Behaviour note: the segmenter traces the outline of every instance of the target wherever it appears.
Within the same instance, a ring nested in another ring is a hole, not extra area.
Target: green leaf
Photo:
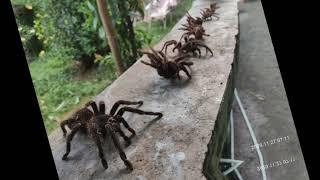
[[[92,5],[90,1],[87,1],[88,8],[92,11],[95,12],[96,10],[94,6]]]
[[[93,22],[93,29],[96,30],[97,28],[98,22],[98,18],[99,17],[95,16]]]
[[[102,39],[106,38],[105,37],[105,32],[103,27],[100,27],[98,31],[99,31],[99,37]]]

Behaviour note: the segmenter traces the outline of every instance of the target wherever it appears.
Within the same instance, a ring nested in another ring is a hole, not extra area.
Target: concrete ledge
[[[143,100],[145,104],[139,108],[145,110],[163,112],[164,116],[159,120],[155,120],[148,116],[135,115],[129,113],[124,115],[129,124],[136,130],[137,134],[130,146],[124,149],[127,156],[134,166],[134,170],[130,174],[126,171],[124,165],[109,138],[107,138],[104,147],[109,167],[106,171],[101,165],[96,147],[90,139],[80,134],[76,136],[72,142],[70,160],[66,162],[60,159],[65,151],[65,141],[60,133],[52,134],[49,139],[56,166],[60,179],[148,179],[188,179],[192,180],[211,179],[224,179],[218,169],[218,163],[226,137],[226,124],[228,124],[228,114],[231,108],[230,103],[232,99],[234,70],[232,66],[235,60],[237,36],[238,32],[238,12],[236,0],[218,1],[221,8],[217,10],[221,20],[205,22],[203,26],[210,36],[205,39],[207,45],[214,50],[214,56],[190,59],[195,63],[192,67],[192,80],[187,82],[185,74],[181,73],[182,81],[170,81],[160,78],[154,69],[146,66],[139,62],[142,59],[146,60],[145,56],[132,66],[111,85],[95,98],[106,102],[109,109],[115,101],[122,99],[129,100]],[[183,17],[172,30],[155,48],[160,49],[164,41],[174,39],[178,40],[183,32],[176,29],[186,21]],[[193,6],[189,12],[194,16],[200,16],[200,9],[207,7],[212,1],[206,0],[195,0]]]

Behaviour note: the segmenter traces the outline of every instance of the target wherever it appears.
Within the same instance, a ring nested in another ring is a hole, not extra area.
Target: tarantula
[[[205,31],[203,27],[201,26],[203,25],[183,25],[185,24],[181,25],[185,28],[179,28],[179,30],[183,30],[188,32],[183,33],[180,39],[180,40],[186,36],[188,37],[192,35],[194,35],[195,39],[199,40],[203,40],[203,36],[211,36],[207,34],[205,34]]]
[[[219,17],[216,15],[218,15],[215,11],[219,8],[221,8],[217,6],[217,3],[212,3],[214,4],[210,4],[210,8],[206,8],[201,10],[200,14],[202,15],[202,20],[205,21],[212,20],[212,16],[216,17],[218,21]]]
[[[172,40],[165,42],[161,50],[162,52],[165,47],[165,53],[167,53],[167,47],[171,45],[174,45],[172,52],[173,52],[177,49],[179,53],[179,55],[184,54],[191,52],[194,54],[192,55],[196,55],[196,51],[198,51],[199,55],[200,58],[201,56],[201,51],[199,47],[203,47],[206,49],[206,53],[207,55],[208,51],[213,55],[213,53],[211,49],[206,45],[205,45],[203,41],[200,41],[193,38],[188,37],[184,37],[184,44],[182,44],[181,40],[178,42],[174,40]]]
[[[139,109],[126,106],[121,108],[117,111],[120,105],[142,105],[144,101],[128,101],[120,100],[115,103],[110,110],[109,114],[105,114],[105,103],[102,101],[99,102],[99,110],[97,104],[93,101],[88,102],[85,107],[76,112],[72,117],[66,120],[61,123],[61,127],[64,133],[64,137],[66,135],[66,131],[64,126],[67,125],[71,129],[71,133],[67,136],[66,149],[66,153],[63,155],[62,160],[67,160],[67,157],[70,152],[71,148],[71,142],[76,133],[81,129],[88,133],[93,139],[98,148],[99,156],[101,160],[102,165],[106,170],[108,168],[108,164],[104,157],[102,146],[102,141],[106,136],[108,132],[112,139],[115,146],[119,153],[122,160],[126,166],[129,170],[133,170],[133,167],[131,163],[127,158],[126,155],[122,149],[118,138],[116,135],[117,132],[124,140],[128,146],[131,142],[130,138],[126,136],[119,126],[121,122],[131,133],[133,137],[136,133],[128,124],[122,116],[126,112],[130,112],[145,115],[157,115],[159,119],[162,117],[162,113],[158,112],[153,112],[143,111]],[[91,106],[93,112],[87,108]]]
[[[92,118],[94,114],[97,110],[95,109],[93,113],[90,109],[87,108],[94,102],[92,101],[90,101],[86,103],[85,106],[78,110],[74,113],[67,119],[61,122],[60,125],[61,128],[63,133],[63,136],[66,137],[67,131],[65,128],[66,125],[69,129],[74,129],[79,123],[82,124],[83,124],[87,122]],[[82,131],[80,132],[87,133],[86,129],[87,128],[83,127],[79,129]],[[96,106],[92,106],[92,108],[97,108]]]
[[[187,12],[187,21],[188,25],[192,26],[193,25],[202,25],[203,21],[202,18],[198,17],[195,18],[193,17]]]
[[[173,61],[169,61],[165,55],[162,51],[156,51],[152,48],[150,46],[152,53],[148,52],[143,52],[143,54],[146,54],[150,60],[150,63],[146,62],[142,60],[141,62],[146,65],[150,66],[156,69],[159,75],[167,79],[173,79],[177,78],[180,80],[181,78],[179,74],[181,70],[185,72],[189,79],[191,79],[191,76],[188,71],[186,67],[187,66],[190,68],[191,65],[193,65],[193,62],[189,62],[184,59],[191,56],[185,55],[177,57]]]

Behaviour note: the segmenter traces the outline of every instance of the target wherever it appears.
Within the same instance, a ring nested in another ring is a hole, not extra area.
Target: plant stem
[[[120,52],[119,47],[116,40],[115,39],[115,33],[114,33],[107,9],[108,9],[107,2],[106,4],[105,0],[96,0],[98,7],[98,9],[106,35],[109,44],[116,64],[117,72],[118,76],[120,76],[125,70],[121,60],[121,56]]]

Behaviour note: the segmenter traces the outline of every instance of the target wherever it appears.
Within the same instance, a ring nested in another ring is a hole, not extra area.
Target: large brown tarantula
[[[131,143],[130,138],[126,136],[120,127],[121,122],[131,133],[133,137],[135,135],[135,131],[131,128],[122,116],[126,112],[130,112],[145,115],[157,115],[159,119],[162,117],[162,113],[158,112],[153,112],[143,111],[139,109],[125,106],[125,107],[120,108],[118,112],[117,110],[120,105],[142,105],[144,101],[128,101],[120,100],[115,103],[111,109],[109,114],[105,114],[105,105],[103,101],[99,101],[99,110],[97,104],[93,101],[88,102],[85,107],[76,112],[72,117],[66,120],[61,123],[61,127],[64,133],[64,137],[66,135],[66,131],[64,127],[66,125],[71,129],[71,133],[67,136],[66,149],[66,153],[63,155],[62,160],[66,160],[71,148],[71,142],[76,133],[81,129],[88,133],[93,139],[98,148],[99,156],[101,159],[101,163],[106,170],[108,168],[108,164],[104,157],[102,146],[102,141],[108,133],[111,137],[115,146],[119,153],[122,160],[126,166],[129,170],[133,170],[133,166],[127,158],[126,155],[122,149],[116,134],[117,132],[123,138],[128,145]],[[91,106],[93,112],[87,108]]]
[[[190,52],[194,53],[193,54],[193,55],[197,55],[196,51],[198,51],[199,55],[200,58],[201,56],[201,52],[200,47],[204,47],[206,49],[206,53],[207,55],[208,51],[213,55],[213,53],[212,51],[203,41],[197,40],[193,38],[188,37],[184,37],[184,44],[182,44],[181,40],[178,42],[174,40],[166,41],[163,46],[161,50],[162,52],[164,48],[165,49],[165,53],[167,53],[167,47],[171,45],[174,45],[172,52],[173,52],[177,49],[179,53],[179,55],[186,54],[187,54]]]
[[[219,8],[221,7],[217,6],[217,3],[212,3],[214,4],[210,4],[210,8],[206,8],[201,10],[200,14],[202,15],[202,20],[205,21],[212,20],[212,16],[216,17],[218,21],[219,17],[216,15],[218,15],[215,11]]]
[[[202,18],[198,17],[195,18],[193,17],[187,12],[187,21],[188,25],[202,25],[203,21]]]
[[[181,78],[179,74],[181,70],[185,72],[189,79],[191,79],[191,76],[188,71],[186,67],[187,66],[190,68],[191,65],[193,65],[193,62],[189,62],[184,59],[191,56],[187,55],[180,56],[176,58],[172,61],[169,61],[166,56],[162,51],[156,51],[152,48],[150,46],[152,53],[148,52],[142,52],[147,55],[150,60],[150,63],[146,62],[142,60],[140,61],[144,64],[152,67],[156,69],[159,75],[167,79],[173,79],[177,78],[180,80]]]
[[[203,40],[203,36],[211,36],[207,34],[205,34],[205,31],[202,25],[194,25],[196,24],[191,25],[187,25],[183,24],[182,26],[184,27],[180,28],[179,29],[179,30],[183,30],[188,32],[183,33],[180,39],[180,40],[186,36],[188,37],[192,35],[194,35],[195,39],[199,40]]]

